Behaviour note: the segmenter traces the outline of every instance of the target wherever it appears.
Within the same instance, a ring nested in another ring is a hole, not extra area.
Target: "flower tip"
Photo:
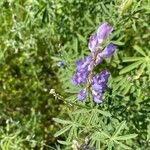
[[[97,35],[99,42],[101,42],[109,36],[109,35],[113,30],[113,29],[107,22],[103,22],[99,27],[97,31]]]

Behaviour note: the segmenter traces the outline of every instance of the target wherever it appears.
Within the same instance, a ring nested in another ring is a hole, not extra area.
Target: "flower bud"
[[[99,43],[102,43],[104,39],[106,39],[111,32],[112,32],[113,28],[109,25],[107,24],[109,23],[105,22],[103,23],[102,23],[99,27],[97,31],[97,36]]]
[[[101,53],[100,55],[104,58],[108,58],[109,57],[115,52],[116,46],[115,46],[111,43],[108,45],[107,45]]]

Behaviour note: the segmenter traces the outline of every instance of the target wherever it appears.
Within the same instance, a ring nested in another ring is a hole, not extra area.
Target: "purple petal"
[[[77,96],[78,100],[83,101],[85,99],[87,94],[86,89],[83,89],[82,91],[81,89]]]
[[[90,56],[88,56],[83,59],[79,59],[81,60],[76,61],[76,71],[79,72],[77,71],[82,72],[88,70],[88,66],[90,63],[92,59],[92,57]]]
[[[109,76],[110,74],[110,72],[106,69],[104,70],[102,70],[100,74],[100,76]]]
[[[92,57],[90,56],[88,56],[84,58],[84,62],[83,67],[88,67],[88,66],[90,63],[92,59]]]
[[[104,92],[107,87],[107,84],[110,73],[106,70],[103,70],[100,74],[93,77],[92,80],[92,85],[91,86],[93,91],[94,89],[94,91],[99,93],[100,91],[100,93]]]
[[[103,82],[107,82],[110,75],[109,71],[108,70],[104,70],[100,72],[102,73],[99,74],[98,80]]]
[[[113,28],[109,25],[107,24],[109,23],[105,22],[103,23],[99,26],[99,27],[97,31],[97,35],[99,43],[100,43],[105,39],[106,39],[111,32],[112,32]]]
[[[76,61],[76,72],[71,81],[73,83],[71,84],[78,85],[84,83],[86,83],[88,74],[89,74],[89,69],[88,71],[89,67],[90,62],[91,64],[92,57],[90,56],[85,57],[84,59],[80,59]]]
[[[102,93],[96,93],[96,92],[92,90],[93,101],[98,104],[98,103],[102,103]]]
[[[116,46],[115,46],[111,43],[108,45],[107,45],[101,53],[101,56],[105,58],[109,57],[115,52]]]
[[[71,80],[71,83],[75,85],[79,84],[78,83],[76,75],[74,75]]]
[[[100,84],[95,83],[95,84],[92,85],[92,89],[96,91],[102,91],[103,90],[103,86]]]
[[[87,77],[88,74],[86,73],[82,73],[78,72],[72,77],[71,82],[72,84],[77,85],[84,83],[86,83]]]
[[[80,59],[76,61],[76,67],[78,67],[82,65],[83,63],[82,59]]]
[[[101,97],[97,96],[93,96],[93,98],[94,102],[98,104],[101,103],[102,103],[102,101]]]
[[[90,36],[89,42],[88,46],[91,51],[91,52],[95,52],[98,47],[98,43],[99,45],[96,33],[95,35]]]

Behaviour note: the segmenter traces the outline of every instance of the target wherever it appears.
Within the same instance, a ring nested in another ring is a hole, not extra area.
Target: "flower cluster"
[[[86,98],[88,90],[89,88],[91,92],[93,99],[95,103],[101,103],[102,101],[102,96],[107,86],[108,78],[110,74],[107,70],[103,70],[99,75],[94,75],[93,72],[94,67],[99,64],[103,61],[103,59],[110,57],[114,52],[116,47],[111,43],[107,45],[103,50],[99,49],[100,44],[107,38],[112,31],[113,30],[111,26],[106,22],[103,22],[99,27],[96,33],[90,37],[88,46],[91,51],[91,54],[83,59],[78,59],[80,60],[76,61],[76,69],[75,74],[72,79],[72,83],[75,85],[86,84],[86,87],[79,92],[77,96],[77,98],[81,101],[82,101]]]

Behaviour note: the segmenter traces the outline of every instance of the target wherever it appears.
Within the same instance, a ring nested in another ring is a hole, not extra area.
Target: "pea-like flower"
[[[92,59],[92,57],[90,56],[88,56],[83,59],[79,59],[81,60],[76,61],[76,70],[75,74],[72,79],[72,83],[75,85],[80,85],[78,84],[86,83],[87,79],[87,77],[89,73],[90,69],[89,71],[89,66]]]
[[[94,102],[99,103],[103,102],[102,101],[102,96],[104,91],[106,90],[107,86],[108,79],[110,74],[107,70],[103,70],[99,75],[95,75],[92,80],[92,82],[91,89]]]
[[[116,47],[117,46],[115,46],[111,43],[109,44],[108,44],[100,54],[101,54],[101,57],[106,58],[110,57],[115,51]]]
[[[109,44],[104,48],[105,49],[98,53],[98,54],[96,58],[96,64],[100,64],[103,60],[105,58],[107,58],[111,56],[111,54],[112,56],[115,51],[116,47],[117,46],[115,46],[111,43]]]

